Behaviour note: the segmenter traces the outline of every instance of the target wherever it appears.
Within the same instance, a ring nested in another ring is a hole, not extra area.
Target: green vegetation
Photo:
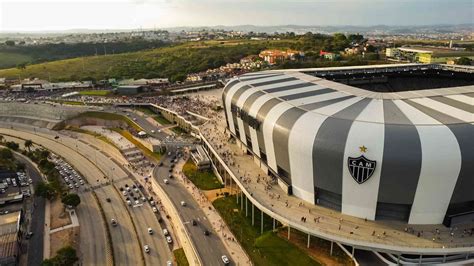
[[[161,114],[157,114],[157,115],[153,117],[159,124],[164,125],[168,125],[172,123]]]
[[[118,128],[113,128],[110,130],[112,130],[120,134],[125,138],[135,145],[138,148],[142,151],[145,155],[154,159],[158,162],[161,158],[162,154],[156,152],[152,152],[141,143],[135,139],[131,133],[125,130]]]
[[[251,216],[245,218],[245,211],[240,211],[240,205],[236,203],[236,196],[231,196],[218,199],[213,202],[214,207],[217,209],[247,253],[250,257],[254,265],[290,265],[289,262],[293,265],[321,265],[307,255],[307,254],[291,243],[279,237],[276,233],[272,232],[272,221],[268,216],[264,215],[264,234],[260,234],[260,213],[256,210],[255,219],[255,224],[259,226],[252,226]]]
[[[183,167],[183,172],[191,182],[193,182],[199,189],[204,190],[210,190],[222,188],[223,186],[214,173],[210,170],[198,170],[196,166],[190,158]]]
[[[178,126],[174,126],[176,127],[172,127],[170,130],[179,135],[182,134],[187,134],[187,132],[185,130]]]
[[[79,93],[80,95],[89,96],[105,96],[109,95],[112,91],[108,90],[86,90],[84,91],[80,91]]]
[[[92,112],[86,112],[82,113],[75,117],[76,118],[93,118],[107,120],[114,120],[121,121],[125,122],[128,126],[132,127],[135,131],[140,131],[144,130],[127,117],[122,115],[112,113],[100,112],[96,112],[90,111]]]
[[[458,65],[471,65],[473,60],[469,58],[465,57],[462,57],[458,59],[454,62]]]
[[[255,55],[266,49],[297,49],[305,52],[305,57],[292,61],[283,62],[280,68],[295,67],[310,67],[367,64],[368,62],[360,58],[352,58],[344,62],[333,62],[319,58],[319,50],[338,52],[343,50],[350,42],[359,40],[362,35],[352,35],[346,36],[342,34],[326,35],[309,33],[304,35],[286,34],[279,36],[280,40],[238,40],[191,42],[180,44],[176,44],[151,50],[102,56],[89,56],[26,66],[19,68],[13,68],[0,70],[0,77],[17,78],[19,74],[23,77],[35,77],[46,79],[50,76],[52,81],[87,80],[100,80],[110,78],[147,78],[162,77],[169,78],[171,82],[183,80],[187,74],[203,71],[212,68],[216,68],[226,64],[237,62],[242,58],[249,55]]]
[[[17,151],[19,148],[19,144],[13,141],[8,141],[10,142],[6,142],[5,145],[8,148],[12,150]]]
[[[26,63],[31,61],[33,59],[29,56],[24,54],[13,52],[1,52],[0,50],[0,69],[4,68],[13,67],[14,67],[20,64]]]
[[[18,171],[23,170],[25,166],[19,162],[14,158],[13,153],[9,148],[0,148],[0,169],[7,169],[13,171]]]
[[[64,129],[76,132],[93,136],[98,139],[105,142],[106,143],[113,146],[118,149],[117,145],[106,137],[98,133],[80,128],[73,126],[66,126]]]
[[[61,177],[58,170],[55,168],[55,164],[48,159],[50,152],[44,149],[37,149],[33,151],[24,151],[23,154],[29,157],[32,161],[36,163],[41,172],[47,177],[48,183],[39,182],[36,187],[37,195],[50,199],[54,199],[57,195],[61,195],[65,190],[61,181]]]
[[[180,248],[173,251],[175,259],[177,266],[188,266],[189,264],[188,260],[187,259],[183,248]]]
[[[81,199],[80,198],[77,194],[73,193],[69,193],[65,195],[61,198],[62,203],[68,206],[76,207],[81,203]]]
[[[114,54],[151,49],[168,45],[166,43],[159,41],[148,41],[137,39],[135,39],[128,42],[112,42],[96,44],[98,43],[85,43],[67,44],[63,43],[55,44],[43,44],[31,46],[25,46],[20,43],[16,43],[12,41],[7,41],[4,45],[0,44],[0,68],[14,67],[20,64],[35,64],[43,62],[86,56],[90,56],[98,54]]]
[[[67,246],[58,250],[56,256],[53,257],[49,259],[45,259],[42,263],[43,266],[59,266],[74,265],[79,259],[77,256],[76,251],[73,247],[69,246]]]

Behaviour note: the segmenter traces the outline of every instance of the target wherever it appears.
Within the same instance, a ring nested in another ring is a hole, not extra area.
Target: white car
[[[164,183],[167,184],[169,184],[169,180],[168,179],[164,179]]]
[[[155,133],[155,130],[151,130],[151,133]]]
[[[167,243],[171,244],[172,243],[172,239],[171,236],[168,236],[166,237]]]
[[[151,252],[150,251],[150,249],[148,245],[144,245],[144,251],[147,253]]]
[[[128,195],[127,191],[123,191],[122,193],[125,197],[126,196]]]
[[[166,236],[168,236],[169,233],[167,229],[163,229],[163,234]]]
[[[133,203],[129,200],[125,201],[127,202],[127,205],[131,206],[132,204]]]
[[[227,265],[231,262],[230,261],[227,257],[226,255],[223,255],[221,258],[224,264]]]
[[[140,203],[140,201],[138,200],[136,200],[134,201],[135,205],[141,204]]]
[[[154,234],[153,233],[153,232],[152,228],[148,228],[148,230],[147,230],[150,235]]]
[[[181,206],[186,206],[186,202],[185,201],[181,201],[180,205],[181,203]]]
[[[156,213],[158,212],[158,209],[155,207],[153,207],[152,210],[155,214]]]

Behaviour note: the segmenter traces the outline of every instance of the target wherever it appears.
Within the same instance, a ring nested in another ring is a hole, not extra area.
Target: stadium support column
[[[422,259],[422,254],[420,254],[419,259],[419,265],[421,265]]]
[[[273,230],[275,230],[276,226],[275,218],[271,218],[273,219]]]
[[[252,226],[254,226],[254,211],[255,207],[254,209],[254,204],[252,204]]]
[[[248,198],[246,197],[245,212],[246,217],[248,217]]]
[[[239,202],[239,194],[236,194],[236,203],[238,206]]]
[[[240,194],[241,194],[240,205],[241,203],[241,211],[243,211],[243,194],[244,194],[242,190]]]
[[[290,238],[290,235],[291,229],[290,225],[288,223],[288,237],[287,235],[289,241]]]
[[[355,248],[353,245],[352,249],[351,258],[354,258]]]
[[[263,234],[263,211],[261,211],[261,234]]]
[[[330,252],[330,256],[332,256],[333,252],[333,247],[334,243],[335,242],[331,241]]]
[[[308,250],[310,247],[310,236],[311,236],[308,232],[307,245]]]

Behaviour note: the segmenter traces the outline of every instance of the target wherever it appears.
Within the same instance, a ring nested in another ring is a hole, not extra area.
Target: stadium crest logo
[[[351,175],[357,183],[361,184],[367,181],[373,174],[375,170],[376,166],[376,161],[370,160],[368,159],[363,155],[360,156],[356,158],[350,157],[348,159],[348,168]],[[365,146],[361,146],[363,147],[360,147],[361,152],[366,152],[367,148]]]

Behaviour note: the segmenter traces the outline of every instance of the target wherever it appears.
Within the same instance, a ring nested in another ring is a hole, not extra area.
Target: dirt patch
[[[51,257],[55,256],[57,251],[58,250],[66,246],[71,246],[78,251],[78,255],[79,253],[79,239],[80,227],[75,227],[66,229],[50,234],[50,251]]]
[[[333,256],[330,255],[330,242],[325,240],[316,238],[317,237],[311,237],[310,244],[310,248],[307,248],[307,235],[292,229],[289,242],[295,245],[323,265],[354,265],[352,260],[334,243],[333,250]],[[287,229],[283,230],[279,230],[278,235],[280,237],[287,240]]]
[[[64,226],[71,224],[71,219],[69,215],[65,209],[63,204],[58,198],[50,203],[50,215],[51,219],[50,224],[50,228],[51,230]]]
[[[210,202],[212,202],[217,199],[224,197],[224,193],[228,193],[231,195],[235,194],[235,189],[232,190],[228,187],[224,187],[226,188],[223,188],[211,190],[204,191],[204,189],[202,192]]]

